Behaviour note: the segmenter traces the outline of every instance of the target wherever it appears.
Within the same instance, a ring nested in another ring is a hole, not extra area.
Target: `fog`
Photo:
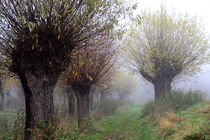
[[[177,77],[172,83],[172,88],[173,90],[190,91],[188,90],[197,91],[201,91],[204,96],[206,99],[210,99],[210,87],[209,83],[210,79],[210,65],[208,64],[201,66],[201,71],[196,74],[197,75],[190,76],[186,76],[182,75]],[[135,74],[136,78],[137,79],[139,84],[137,89],[135,93],[131,96],[131,99],[135,101],[136,103],[140,103],[141,104],[153,99],[154,99],[154,88],[152,84],[144,79],[142,78],[140,74]]]

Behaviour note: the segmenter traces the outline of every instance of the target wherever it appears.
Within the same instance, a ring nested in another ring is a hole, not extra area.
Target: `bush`
[[[186,109],[190,106],[199,102],[203,102],[202,93],[198,91],[189,91],[186,93],[182,91],[172,91],[167,93],[166,92],[165,96],[161,97],[158,101],[151,101],[145,104],[142,110],[143,117],[144,116],[154,116],[157,112],[160,116],[161,115],[165,114],[165,112],[170,111],[177,111]]]

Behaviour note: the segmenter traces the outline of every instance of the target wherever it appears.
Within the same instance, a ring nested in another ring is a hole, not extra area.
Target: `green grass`
[[[84,134],[79,134],[76,128],[76,121],[72,120],[63,120],[62,125],[57,128],[57,132],[55,133],[56,139],[61,140],[175,140],[200,140],[206,140],[210,139],[210,102],[205,101],[197,100],[194,95],[189,97],[192,93],[183,96],[175,93],[175,96],[180,98],[181,97],[183,101],[187,98],[190,99],[185,106],[176,106],[176,108],[171,108],[171,103],[167,110],[161,110],[161,112],[159,108],[154,108],[155,105],[160,105],[160,108],[168,102],[169,98],[167,98],[167,102],[164,101],[157,104],[155,102],[151,102],[145,105],[141,106],[131,106],[121,111],[114,114],[115,115],[106,116],[100,119],[91,119],[89,128],[88,135]],[[5,123],[14,121],[16,114],[11,112],[6,111],[4,112],[0,112],[0,125]],[[8,131],[0,127],[0,138],[7,139],[12,136],[12,129]],[[172,96],[169,100],[174,99]]]
[[[0,140],[2,139],[3,140],[5,139],[6,140],[10,139],[10,137],[13,131],[13,124],[15,119],[17,115],[17,113],[13,112],[5,111],[1,111],[0,114]]]
[[[187,136],[193,136],[205,132],[208,128],[207,124],[210,124],[210,102],[201,102],[203,103],[198,103],[189,107],[188,109],[179,111],[175,113],[176,117],[182,121],[174,121],[176,122],[170,121],[174,125],[163,128],[160,126],[166,121],[167,117],[163,117],[162,119],[158,118],[155,120],[150,120],[151,118],[146,117],[142,117],[142,110],[143,106],[133,106],[128,108],[121,112],[119,112],[114,115],[109,116],[97,121],[93,121],[93,126],[94,130],[88,136],[84,134],[79,135],[75,129],[76,124],[72,122],[65,126],[67,131],[63,132],[66,133],[61,135],[63,136],[58,136],[58,138],[63,139],[70,139],[75,140],[73,139],[84,140],[142,140],[171,140],[175,139],[180,140]],[[15,115],[14,113],[4,112],[0,114],[11,118],[8,119],[12,119]],[[171,131],[170,135],[163,136],[163,132]],[[9,134],[4,134],[5,136],[9,136]],[[71,128],[74,127],[74,130],[68,128]],[[205,135],[207,139],[207,134],[205,134]]]
[[[105,117],[103,120],[96,123],[98,125],[95,127],[99,129],[103,135],[104,138],[114,139],[118,138],[119,139],[135,139],[141,136],[141,125],[139,125],[140,121],[138,120],[140,113],[140,108],[138,107],[133,107],[128,109],[127,109],[124,111],[115,115],[109,117]]]
[[[97,121],[94,121],[94,126],[93,124],[94,131],[88,135],[72,133],[70,136],[65,138],[68,139],[91,140],[172,140],[176,139],[179,140],[183,139],[187,136],[196,136],[201,134],[205,135],[206,139],[208,139],[210,135],[206,133],[210,127],[206,124],[210,124],[210,102],[201,102],[191,106],[185,110],[179,111],[175,113],[171,112],[168,112],[169,115],[162,118],[156,118],[156,120],[151,120],[151,118],[146,117],[142,117],[141,113],[143,106],[136,106],[130,107],[121,112],[117,113],[114,115],[109,116]],[[163,123],[167,122],[171,123],[168,126]],[[170,121],[166,120],[169,119]]]

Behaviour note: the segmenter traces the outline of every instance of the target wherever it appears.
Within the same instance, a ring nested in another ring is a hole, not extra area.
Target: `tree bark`
[[[78,122],[78,127],[80,130],[80,132],[84,132],[87,126],[88,117],[89,113],[89,97],[90,89],[90,85],[82,84],[73,84],[72,87],[75,93],[77,100],[77,106]]]
[[[44,122],[43,126],[44,128],[43,135],[47,135],[48,136],[50,135],[48,129],[49,131],[48,127],[49,123],[53,120],[54,109],[53,100],[53,91],[57,81],[59,77],[59,74],[55,75],[49,74],[48,73],[44,71],[44,69],[37,68],[37,69],[29,71],[24,71],[24,73],[18,73],[18,75],[22,84],[25,96],[26,117],[25,128],[25,135],[24,140],[28,140],[36,138],[36,134],[34,134],[34,131],[38,128],[39,128],[38,124],[40,121]]]
[[[169,92],[170,90],[171,92],[171,84],[172,80],[161,80],[163,81],[159,81],[154,83],[155,95],[155,100],[157,100],[161,97],[165,95],[165,93]]]
[[[75,96],[73,92],[70,88],[67,89],[68,97],[69,105],[68,103],[69,108],[68,111],[69,109],[69,114],[70,114],[74,115],[76,111],[75,109],[75,105],[76,101],[75,100]]]

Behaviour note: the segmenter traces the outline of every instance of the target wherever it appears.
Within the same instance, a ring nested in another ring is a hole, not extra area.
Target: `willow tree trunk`
[[[2,111],[4,107],[4,94],[2,88],[0,91],[1,98],[0,105],[0,111]]]
[[[78,127],[80,130],[80,132],[84,132],[86,130],[88,122],[89,108],[89,97],[90,89],[90,85],[82,84],[73,84],[72,89],[74,90],[77,100],[77,106],[78,122]]]
[[[164,81],[159,81],[154,83],[155,95],[155,100],[157,100],[161,97],[165,95],[165,93],[169,92],[170,90],[171,92],[171,84],[172,80],[162,80]]]
[[[37,68],[37,69],[29,71],[24,71],[24,73],[18,73],[25,95],[26,118],[25,127],[25,135],[24,140],[36,139],[36,133],[35,131],[39,129],[42,132],[38,132],[45,136],[47,136],[51,135],[50,131],[49,130],[50,128],[48,126],[53,119],[54,110],[53,99],[53,91],[57,81],[59,77],[59,74],[55,75],[56,74],[53,75],[46,73],[44,69]]]

